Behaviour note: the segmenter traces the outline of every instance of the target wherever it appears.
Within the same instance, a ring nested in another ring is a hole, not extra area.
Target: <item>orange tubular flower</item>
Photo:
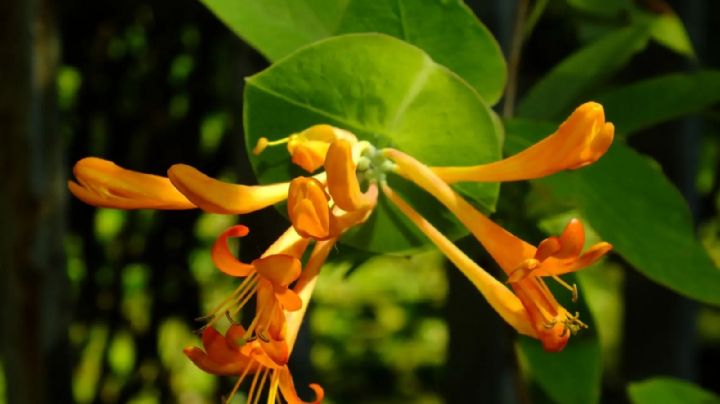
[[[298,279],[301,273],[301,264],[300,259],[310,240],[301,237],[290,227],[262,256],[249,264],[239,261],[230,251],[227,244],[227,240],[232,237],[243,237],[249,233],[248,228],[242,225],[237,225],[229,228],[218,237],[212,248],[212,259],[216,266],[223,272],[234,277],[244,277],[245,279],[232,294],[212,311],[210,315],[211,319],[208,325],[212,326],[217,320],[227,313],[232,319],[253,296],[269,293],[272,299],[265,298],[263,310],[258,310],[259,314],[248,329],[247,339],[256,332],[261,334],[269,328],[269,322],[275,310],[285,309],[290,311],[299,310],[301,306],[301,301],[298,295],[289,288],[290,284]]]
[[[125,169],[110,161],[93,157],[88,157],[78,161],[73,168],[73,172],[78,181],[68,181],[69,190],[79,199],[88,204],[101,207],[124,209],[192,209],[197,207],[174,187],[167,178],[155,175],[141,173]]]
[[[273,314],[266,310],[269,306],[265,301],[269,295],[259,292],[258,311],[265,311],[266,315],[259,313],[256,319],[268,315],[276,319],[282,319],[284,344],[269,344],[265,340],[268,336],[258,335],[259,338],[247,338],[248,331],[238,324],[232,324],[224,336],[211,327],[207,327],[203,332],[202,339],[204,350],[196,347],[187,347],[183,351],[196,365],[207,372],[219,375],[239,376],[226,402],[230,402],[247,376],[254,373],[248,395],[248,403],[258,402],[266,385],[268,386],[267,404],[276,403],[278,387],[284,399],[291,404],[302,404],[307,403],[298,397],[287,362],[288,357],[295,343],[297,335],[316,283],[318,273],[337,239],[318,242],[293,290],[301,300],[301,307],[297,310],[283,313],[273,306]],[[291,251],[297,251],[297,246],[292,243],[294,237],[289,230],[271,248],[287,248]],[[311,384],[316,396],[312,403],[320,403],[324,397],[323,389],[319,385]],[[285,349],[280,354],[286,359],[279,363],[267,349]],[[275,332],[271,326],[268,331],[272,339]]]
[[[433,167],[434,172],[447,183],[452,183],[465,181],[492,182],[513,181],[540,178],[560,171],[581,168],[598,160],[610,148],[614,135],[614,127],[612,123],[606,122],[602,105],[594,102],[587,102],[576,109],[560,126],[557,131],[539,142],[516,154],[502,160],[491,163],[467,167]]]
[[[545,240],[536,248],[515,236],[486,217],[465,200],[428,167],[409,156],[396,150],[388,149],[383,153],[397,164],[396,172],[413,182],[433,195],[461,221],[481,243],[508,275],[511,286],[527,311],[528,317],[537,337],[541,340],[545,349],[551,351],[559,351],[565,346],[570,334],[586,327],[576,315],[572,315],[558,303],[542,280],[540,276],[551,276],[573,292],[575,298],[577,290],[561,280],[558,275],[579,270],[595,262],[612,248],[610,244],[603,242],[594,245],[584,254],[580,254],[584,241],[584,231],[579,221],[573,219],[560,237],[552,237]],[[475,284],[488,281],[479,279],[474,281]],[[522,332],[516,325],[511,323],[518,331]]]
[[[352,143],[356,143],[357,139],[352,133],[326,124],[315,125],[301,132],[279,140],[271,141],[264,137],[259,139],[253,151],[255,155],[260,154],[266,147],[286,143],[293,163],[312,173],[322,166],[331,143],[337,140],[342,139]]]
[[[246,341],[242,337],[247,333],[241,325],[232,324],[224,336],[210,326],[203,331],[202,340],[204,350],[196,347],[186,347],[183,352],[200,368],[209,373],[226,376],[238,376],[238,379],[225,403],[230,403],[245,378],[250,374],[254,374],[248,394],[248,403],[255,403],[259,401],[263,390],[268,382],[268,404],[276,404],[278,387],[287,402],[293,404],[307,403],[300,399],[295,389],[291,374],[287,365],[278,365],[267,356],[265,352],[260,346],[258,340]],[[316,398],[310,403],[320,403],[324,397],[323,388],[316,384],[308,385],[315,393]]]

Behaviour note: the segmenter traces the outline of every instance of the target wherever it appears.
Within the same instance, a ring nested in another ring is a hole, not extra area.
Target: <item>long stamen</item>
[[[235,384],[229,396],[225,402],[225,404],[229,404],[234,397],[243,381],[247,375],[253,364],[254,359],[250,359],[245,369]]]
[[[258,140],[252,152],[254,155],[258,155],[264,151],[268,146],[274,146],[282,144],[288,143],[291,137],[288,137],[272,141],[265,137],[258,138]]]
[[[271,314],[274,309],[275,309],[277,302],[275,299],[272,304],[268,307],[263,307],[260,312],[256,313],[256,315],[250,325],[247,329],[245,334],[243,335],[243,339],[247,340],[249,338],[254,334],[257,334],[257,336],[265,342],[269,342],[269,337],[262,332],[266,329],[272,319],[269,315],[267,321],[262,325],[267,326],[264,328],[262,327],[258,328],[258,323],[261,317],[269,310]],[[256,333],[255,332],[256,328],[260,330]]]
[[[251,401],[254,395],[257,384],[258,379],[261,373],[263,373],[265,369],[264,369],[255,373],[255,374],[252,380],[250,388],[248,393],[248,397],[246,403],[250,403],[253,401]]]
[[[233,316],[237,314],[244,306],[255,294],[257,290],[257,286],[258,280],[257,282],[257,278],[246,290],[244,293],[237,297],[235,302],[235,306],[231,312]]]
[[[264,385],[266,383],[267,377],[271,370],[272,369],[267,369],[262,372],[263,373],[260,381],[258,387],[257,385],[256,395],[253,401],[252,400],[252,404],[258,404],[261,397]]]
[[[271,382],[268,397],[267,403],[272,404],[279,401],[279,397],[277,397],[277,391],[279,383],[279,378],[280,372],[277,370],[273,370],[272,373]]]
[[[577,304],[578,298],[578,289],[576,284],[570,285],[568,283],[558,276],[553,274],[552,278],[556,281],[562,286],[572,292],[572,301]]]
[[[203,320],[212,319],[206,326],[212,326],[217,320],[221,316],[217,314],[224,312],[227,313],[229,307],[225,307],[233,300],[237,300],[239,295],[243,295],[245,288],[246,290],[248,286],[255,278],[257,273],[254,273],[249,276],[224,300],[213,309],[212,309],[208,315],[198,318],[198,320]]]

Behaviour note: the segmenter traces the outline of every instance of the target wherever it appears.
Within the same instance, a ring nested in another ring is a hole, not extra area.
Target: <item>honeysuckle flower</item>
[[[602,105],[594,102],[588,102],[578,107],[559,127],[556,132],[518,153],[502,160],[486,164],[466,167],[433,167],[434,172],[447,183],[467,181],[486,182],[497,182],[533,179],[547,176],[560,171],[582,168],[598,160],[610,148],[614,135],[614,127],[612,123],[606,122]]]
[[[200,368],[209,373],[224,376],[239,376],[225,403],[230,403],[242,383],[248,375],[253,375],[248,394],[247,403],[257,403],[263,394],[263,390],[267,387],[267,403],[274,404],[278,398],[278,389],[285,400],[289,403],[294,404],[305,403],[297,394],[288,365],[277,365],[267,357],[264,350],[260,348],[257,340],[246,342],[241,338],[246,332],[242,326],[233,324],[229,328],[224,336],[212,327],[205,328],[202,335],[202,342],[204,350],[196,347],[186,347],[183,352]],[[324,397],[324,390],[317,384],[308,385],[315,392],[315,398],[311,403],[320,403]]]
[[[293,311],[301,308],[301,301],[297,294],[289,288],[290,284],[297,280],[301,273],[301,264],[300,259],[310,241],[298,235],[291,226],[260,258],[254,260],[250,263],[241,262],[233,255],[228,246],[228,239],[247,236],[249,229],[244,225],[235,225],[223,232],[217,239],[212,248],[211,257],[216,266],[224,273],[231,276],[245,278],[232,294],[214,309],[209,316],[211,325],[227,313],[231,318],[237,314],[251,298],[257,294],[274,297],[264,299],[263,310],[258,310],[259,314],[255,320],[265,319],[265,321],[254,321],[247,331],[249,338],[256,330],[260,333],[267,329],[272,312],[275,308]]]
[[[431,194],[454,214],[485,248],[509,277],[509,282],[526,311],[528,320],[535,332],[533,336],[541,340],[545,349],[551,351],[560,351],[565,345],[570,335],[587,326],[560,305],[540,277],[549,276],[573,292],[574,299],[577,293],[576,288],[561,280],[558,275],[579,270],[597,261],[613,247],[605,241],[594,245],[584,254],[580,254],[584,241],[584,231],[579,221],[573,219],[560,237],[551,237],[543,241],[537,248],[517,237],[482,214],[458,194],[431,169],[405,153],[387,148],[383,153],[396,164],[396,172],[419,186]],[[516,300],[510,299],[492,304],[496,308],[506,302],[515,313]],[[526,333],[527,329],[518,327],[518,319],[510,322],[519,332]],[[475,284],[489,282],[485,276],[476,279],[470,278]],[[386,194],[392,195],[392,190],[386,186]],[[472,276],[478,276],[476,272],[469,271]]]
[[[73,173],[78,182],[68,180],[68,188],[77,198],[88,204],[101,207],[124,209],[192,209],[197,207],[174,187],[168,178],[155,175],[141,173],[125,169],[112,162],[94,157],[87,157],[78,161],[73,168]]]
[[[231,324],[224,337],[212,327],[205,328],[202,335],[203,349],[195,347],[186,347],[183,352],[199,367],[205,371],[213,374],[239,377],[225,403],[230,402],[247,376],[253,375],[248,395],[248,403],[255,403],[259,401],[263,390],[267,386],[267,404],[275,403],[278,398],[278,389],[285,400],[292,404],[306,403],[298,397],[287,362],[288,358],[296,340],[299,329],[316,283],[319,271],[337,239],[317,242],[300,277],[292,290],[299,296],[302,303],[300,309],[291,312],[285,311],[283,325],[284,338],[285,360],[280,362],[270,355],[262,336],[258,338],[247,338],[248,331],[239,324]],[[323,388],[316,384],[309,385],[315,391],[315,398],[312,403],[320,403],[324,396]],[[258,310],[268,306],[259,294]],[[287,245],[287,240],[279,240],[276,244]],[[277,316],[276,309],[271,316]],[[269,330],[271,336],[275,331]],[[278,349],[278,345],[272,347]]]
[[[295,164],[312,173],[322,166],[331,143],[340,139],[353,143],[357,143],[357,138],[350,132],[325,124],[318,124],[300,132],[278,140],[270,141],[266,137],[261,137],[253,150],[253,154],[257,155],[264,151],[267,147],[287,143],[287,149],[291,156],[291,161]]]

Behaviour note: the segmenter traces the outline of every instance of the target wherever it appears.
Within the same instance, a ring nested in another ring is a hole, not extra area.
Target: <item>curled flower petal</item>
[[[362,193],[356,174],[356,165],[353,159],[352,143],[342,140],[338,140],[331,144],[325,160],[325,167],[327,175],[328,190],[334,201],[339,207],[348,212],[366,209],[374,204],[372,197]]]
[[[249,229],[245,226],[241,225],[237,225],[231,227],[225,231],[218,237],[213,245],[211,252],[211,256],[214,263],[221,271],[231,276],[238,277],[243,277],[247,276],[255,271],[255,266],[241,262],[235,257],[229,249],[227,242],[228,238],[232,238],[244,237],[249,233]]]
[[[288,183],[279,183],[268,185],[262,185],[250,186],[226,183],[212,178],[190,166],[182,164],[175,164],[168,171],[168,176],[173,185],[188,199],[206,212],[226,214],[243,214],[256,211],[282,201],[286,199],[289,185]]]
[[[88,157],[78,161],[73,168],[73,172],[78,182],[68,181],[69,190],[79,199],[88,204],[101,207],[124,209],[192,209],[197,207],[191,202],[172,185],[168,178],[134,171],[123,168],[110,161],[93,157]]]
[[[312,401],[307,402],[300,399],[295,388],[291,374],[288,368],[285,368],[280,371],[280,378],[279,385],[282,395],[289,404],[320,404],[324,398],[324,391],[320,385],[316,384],[309,384],[309,387],[314,391],[315,397]]]
[[[556,132],[524,150],[516,154],[499,161],[470,167],[436,167],[432,169],[445,181],[451,183],[466,181],[496,182],[501,181],[514,181],[540,178],[561,171],[581,168],[598,160],[610,148],[614,135],[614,127],[610,122],[606,122],[602,105],[594,102],[587,102],[576,109],[560,126]]]

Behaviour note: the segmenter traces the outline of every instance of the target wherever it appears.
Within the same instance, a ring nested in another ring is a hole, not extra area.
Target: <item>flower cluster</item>
[[[189,347],[183,351],[200,368],[213,374],[237,376],[237,381],[228,401],[233,397],[244,380],[251,377],[248,402],[257,402],[265,393],[269,404],[278,401],[278,391],[288,403],[300,403],[287,363],[320,270],[334,245],[347,229],[363,224],[374,210],[379,196],[384,195],[402,212],[469,278],[495,310],[520,333],[539,339],[548,351],[562,350],[570,336],[587,325],[558,303],[542,279],[549,276],[577,295],[577,288],[566,283],[558,276],[581,269],[597,261],[613,247],[602,241],[583,252],[585,241],[583,226],[579,220],[572,219],[560,236],[546,238],[536,247],[515,236],[485,216],[453,190],[451,183],[472,181],[494,182],[532,179],[591,164],[604,154],[612,142],[614,130],[612,124],[605,122],[603,107],[596,103],[586,103],[581,106],[551,135],[521,152],[500,161],[471,167],[429,167],[397,149],[378,149],[347,131],[327,125],[318,125],[274,142],[262,137],[253,151],[258,154],[268,147],[285,144],[293,162],[311,174],[323,168],[319,174],[297,177],[286,183],[251,186],[225,183],[209,177],[192,167],[180,164],[170,167],[166,177],[129,171],[101,158],[85,158],[74,166],[75,181],[68,182],[71,192],[84,202],[97,206],[124,209],[201,209],[208,212],[226,214],[245,214],[286,200],[291,227],[258,258],[249,263],[238,260],[228,247],[228,238],[245,237],[250,230],[238,224],[221,233],[212,248],[212,259],[221,272],[241,280],[235,290],[205,317],[206,323],[202,333],[203,348]],[[385,178],[391,172],[414,183],[436,198],[474,235],[507,274],[505,282],[497,280],[469,258],[389,186]],[[236,319],[241,309],[254,297],[257,310],[251,322],[243,327]],[[231,323],[224,335],[217,331],[216,325],[225,318]],[[314,402],[320,402],[324,394],[319,385],[310,385],[316,394]],[[313,249],[304,263],[305,251]]]

